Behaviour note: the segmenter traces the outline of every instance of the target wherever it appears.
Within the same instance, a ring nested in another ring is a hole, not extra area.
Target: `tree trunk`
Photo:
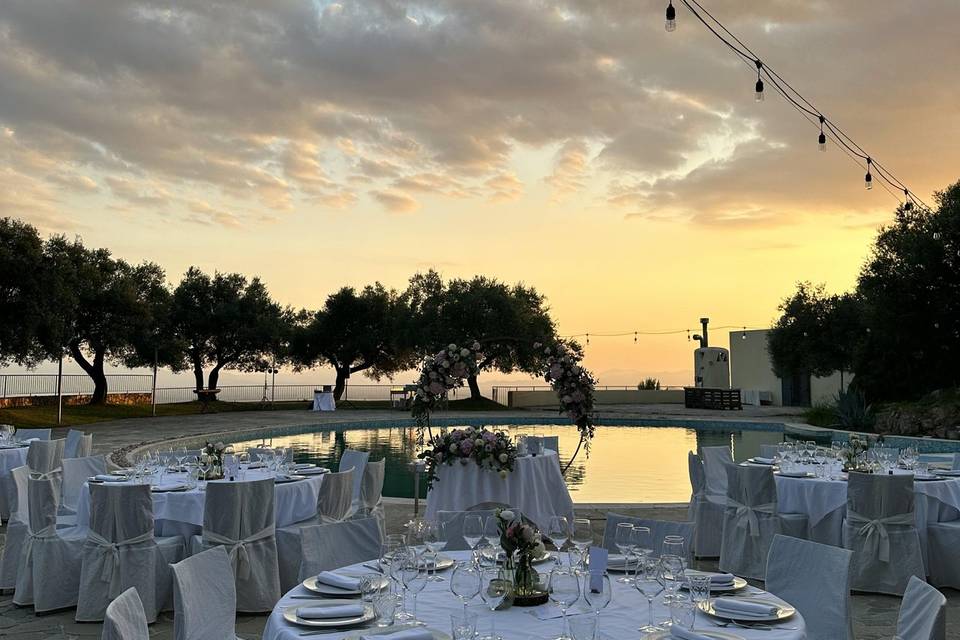
[[[208,389],[212,390],[218,388],[219,376],[220,370],[224,367],[226,363],[220,363],[218,362],[211,371],[209,375],[208,382]]]
[[[349,367],[335,367],[336,375],[336,379],[333,393],[335,401],[339,402],[344,392],[346,382],[349,372]]]
[[[88,361],[81,351],[79,340],[71,340],[68,346],[71,356],[74,360],[94,382],[94,391],[91,397],[89,404],[94,405],[101,405],[106,403],[108,389],[108,385],[104,370],[104,348],[98,348],[94,350],[94,355],[93,362]]]
[[[471,394],[471,399],[476,400],[483,399],[478,383],[477,376],[473,375],[467,377],[468,384]]]
[[[193,353],[191,356],[193,367],[193,371],[195,379],[195,391],[201,391],[204,387],[204,378],[202,361],[197,353]]]

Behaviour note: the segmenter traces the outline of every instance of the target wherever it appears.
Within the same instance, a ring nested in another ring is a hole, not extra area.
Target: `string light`
[[[826,152],[827,148],[826,144],[827,140],[826,136],[823,130],[823,127],[825,120],[824,116],[820,115],[819,117],[820,129],[818,140],[819,151]]]
[[[634,332],[634,343],[637,344],[638,340],[638,333],[636,332]]]
[[[757,69],[757,81],[755,85],[755,98],[756,102],[762,102],[764,99],[764,85],[761,76],[761,72],[763,68],[763,64],[758,58],[755,62]]]
[[[668,2],[668,6],[666,9],[665,31],[670,32],[675,31],[676,27],[676,11],[672,4],[672,0]]]
[[[746,332],[746,328],[744,325],[743,330],[741,337],[742,340],[746,340],[747,338]]]
[[[912,211],[914,207],[914,204],[912,200],[911,195],[908,189],[904,189],[905,201],[903,207],[904,211]]]
[[[872,160],[869,156],[866,159],[867,166],[867,170],[865,176],[865,188],[870,191],[873,187],[873,182],[871,172]]]
[[[639,336],[665,336],[686,334],[688,340],[691,340],[691,329],[673,329],[669,330],[638,330],[615,332],[606,332],[602,333],[590,332],[562,335],[562,338],[569,339],[584,338],[586,344],[590,344],[591,338],[613,338],[628,337],[632,336],[635,342],[639,342]],[[754,329],[762,329],[767,327],[744,325],[723,325],[721,326],[710,326],[714,330],[730,330],[743,332]]]

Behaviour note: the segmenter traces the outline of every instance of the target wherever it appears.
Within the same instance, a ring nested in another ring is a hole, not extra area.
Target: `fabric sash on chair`
[[[229,554],[234,570],[239,578],[245,580],[250,577],[250,566],[248,552],[245,546],[275,536],[275,525],[270,525],[262,530],[238,541],[211,531],[204,531],[202,535],[204,542],[214,545],[222,545],[229,548]]]
[[[776,514],[777,503],[768,503],[757,505],[748,505],[737,501],[728,497],[728,506],[736,508],[737,528],[747,528],[749,533],[752,537],[756,537],[760,535],[759,521],[757,515],[758,512],[772,515]]]
[[[871,553],[875,553],[877,558],[883,562],[889,562],[890,548],[889,537],[887,526],[908,526],[914,524],[914,513],[907,513],[897,514],[877,519],[870,519],[848,509],[847,520],[859,527],[857,534],[865,539],[865,549]]]
[[[137,536],[117,542],[113,542],[103,537],[91,529],[87,536],[87,540],[108,549],[109,553],[104,558],[104,563],[101,575],[101,580],[109,584],[109,596],[111,600],[117,597],[120,592],[120,573],[119,552],[121,546],[130,546],[154,540],[154,532],[149,530]]]
[[[21,554],[21,558],[26,558],[31,557],[34,540],[41,540],[55,538],[57,537],[56,530],[56,524],[55,522],[35,532],[29,529]]]

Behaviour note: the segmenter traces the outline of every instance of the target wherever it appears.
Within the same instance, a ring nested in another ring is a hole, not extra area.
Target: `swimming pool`
[[[780,442],[784,437],[781,425],[766,423],[702,423],[695,426],[665,423],[659,424],[603,424],[598,426],[588,454],[582,451],[565,476],[573,501],[580,503],[648,503],[681,502],[689,499],[690,490],[687,467],[687,452],[702,446],[731,445],[736,461],[759,454],[759,445]],[[230,441],[238,448],[266,444],[293,448],[297,462],[313,462],[335,469],[343,450],[347,448],[369,451],[372,459],[386,458],[385,497],[413,497],[413,475],[407,465],[415,459],[418,451],[415,428],[406,420],[363,423],[333,424],[269,430],[258,437]],[[560,458],[565,464],[576,448],[579,438],[578,430],[571,424],[546,424],[540,418],[537,424],[495,424],[491,421],[451,421],[447,426],[462,426],[468,423],[506,430],[512,434],[555,435],[559,437]],[[426,496],[425,484],[419,495]]]

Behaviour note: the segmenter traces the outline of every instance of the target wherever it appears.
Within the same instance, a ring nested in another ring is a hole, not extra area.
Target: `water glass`
[[[593,540],[593,536],[591,522],[588,518],[575,518],[573,522],[573,528],[571,541],[579,553],[580,558],[577,565],[581,567],[585,564],[586,553]]]
[[[451,614],[451,632],[452,640],[474,640],[476,633],[477,620],[478,616],[465,610],[461,613],[459,612]]]
[[[570,635],[567,615],[567,611],[581,596],[580,582],[577,573],[572,569],[558,569],[551,571],[549,579],[549,598],[561,611],[564,622],[564,633],[556,640],[570,640]]]
[[[490,633],[483,640],[499,640],[495,627],[495,612],[504,602],[510,598],[513,590],[512,582],[505,575],[501,575],[500,569],[494,566],[481,569],[481,583],[480,596],[491,611],[490,622]]]
[[[375,597],[380,592],[380,584],[381,576],[378,574],[368,573],[360,576],[359,579],[358,589],[361,593],[361,597],[364,602],[372,603]]]
[[[372,603],[377,617],[375,625],[378,627],[388,627],[393,625],[395,614],[397,610],[399,602],[399,595],[387,592],[374,596]]]
[[[573,640],[594,640],[597,630],[597,617],[588,615],[575,616],[568,621],[570,630]]]
[[[691,630],[694,629],[696,609],[695,605],[687,599],[677,599],[670,602],[669,607],[672,625],[673,624],[682,628]]]
[[[695,605],[710,599],[711,595],[711,575],[692,575],[687,577],[690,597]],[[689,629],[693,629],[692,623]]]

